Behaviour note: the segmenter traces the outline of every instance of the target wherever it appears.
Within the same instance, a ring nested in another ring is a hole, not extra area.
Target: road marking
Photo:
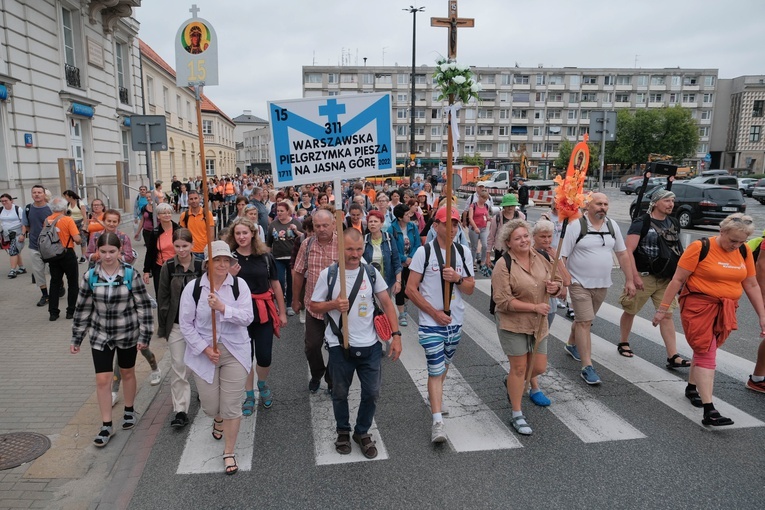
[[[460,452],[518,448],[523,447],[518,439],[472,389],[455,366],[451,365],[445,382],[443,403],[449,410],[449,414],[444,416],[444,424],[449,443],[455,451]],[[409,326],[403,329],[402,342],[403,348],[400,360],[414,382],[422,397],[425,405],[429,407],[427,385],[427,367],[423,350],[418,341],[417,324],[411,316]]]
[[[204,414],[200,409],[191,425],[184,449],[176,473],[180,474],[224,473],[224,463],[222,457],[224,449],[224,439],[215,440],[212,436],[213,419]],[[249,417],[242,417],[240,428],[237,438],[235,449],[237,463],[240,471],[251,471],[254,449],[256,420],[258,405],[257,399],[254,413]]]
[[[612,343],[592,333],[592,356],[593,360],[623,379],[631,383],[703,428],[708,428],[701,424],[701,410],[693,407],[684,395],[686,380],[675,375],[637,356],[629,359],[620,356]],[[713,402],[721,414],[734,420],[734,425],[723,428],[744,428],[765,426],[763,422],[716,397]],[[550,330],[550,334],[565,343],[569,335],[571,322],[557,315]],[[477,288],[485,293],[489,294],[490,280],[477,280]],[[610,321],[618,326],[618,320]]]
[[[638,439],[646,438],[644,434],[595,398],[575,381],[571,381],[556,369],[548,365],[548,369],[540,378],[540,384],[544,392],[554,402],[548,409],[554,415],[579,438],[586,443]],[[508,372],[509,368],[507,357],[502,350],[494,322],[469,304],[465,303],[465,316],[470,318],[463,326],[463,332],[469,335],[473,340]],[[534,405],[525,400],[523,405]]]
[[[326,392],[324,387],[318,393],[309,395],[316,465],[325,465],[384,460],[389,458],[387,451],[374,419],[369,431],[376,443],[378,454],[375,459],[368,459],[364,457],[358,445],[351,439],[352,453],[347,455],[342,455],[337,452],[334,444],[337,438],[336,425],[331,397]],[[355,374],[348,396],[350,423],[353,428],[358,411],[360,400],[360,383],[358,378]]]

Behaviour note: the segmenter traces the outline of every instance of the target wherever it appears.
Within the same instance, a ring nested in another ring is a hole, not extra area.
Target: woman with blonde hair
[[[284,298],[278,276],[276,262],[273,256],[258,235],[255,224],[247,218],[237,218],[232,224],[225,240],[231,249],[234,257],[230,272],[233,276],[242,278],[247,284],[252,294],[252,303],[254,319],[247,329],[251,342],[251,353],[250,360],[255,357],[255,370],[250,370],[245,385],[246,396],[242,406],[242,414],[247,417],[253,414],[256,404],[254,392],[254,372],[258,377],[258,391],[264,408],[270,408],[273,403],[273,394],[266,381],[271,369],[274,334],[279,337],[279,328],[287,325],[287,313]],[[278,306],[278,311],[274,304],[274,298]]]

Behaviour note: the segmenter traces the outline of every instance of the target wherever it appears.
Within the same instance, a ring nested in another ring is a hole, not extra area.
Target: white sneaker
[[[157,370],[152,371],[150,377],[150,384],[153,386],[159,385],[161,382],[161,371],[158,367]]]
[[[295,314],[295,313],[292,307],[287,307],[286,314],[287,312],[287,316],[294,316]]]
[[[118,399],[118,392],[111,392],[111,403],[112,407],[115,405]]]
[[[305,324],[306,320],[306,313],[305,309],[301,309],[299,313],[299,320],[301,324]]]
[[[444,430],[444,424],[442,421],[433,422],[432,428],[431,443],[442,443],[447,441],[447,436]]]

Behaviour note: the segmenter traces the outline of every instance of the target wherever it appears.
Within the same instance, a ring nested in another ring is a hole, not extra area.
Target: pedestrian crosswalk
[[[540,385],[553,402],[546,410],[584,444],[644,440],[662,428],[654,424],[647,430],[644,421],[634,420],[624,408],[612,409],[604,392],[585,385],[578,377],[578,364],[566,357],[571,366],[562,367],[548,366],[547,372],[540,377]],[[450,368],[445,382],[444,405],[450,411],[444,417],[449,449],[455,453],[522,449],[525,445],[506,420],[507,404],[505,398],[488,401],[469,383],[471,367],[468,363],[460,367],[460,350]],[[602,388],[617,382],[632,385],[670,409],[661,416],[678,416],[682,422],[690,421],[692,428],[701,427],[701,411],[691,406],[683,392],[688,370],[672,371],[639,356],[628,359],[618,355],[614,342],[592,334],[592,357],[597,369],[610,371]],[[324,390],[308,397],[314,463],[320,466],[368,461],[354,444],[351,455],[339,455],[333,446],[336,436],[331,397]],[[192,425],[177,470],[178,474],[220,472],[222,444],[211,437],[212,421],[199,412]],[[462,342],[472,342],[507,372],[510,366],[499,344],[494,319],[467,302]],[[413,319],[408,327],[403,328],[403,351],[400,361],[409,379],[396,384],[413,384],[421,398],[415,405],[427,406],[427,372],[425,358],[418,343],[416,323]],[[236,448],[240,470],[250,470],[253,462],[257,412],[243,421]],[[718,372],[735,380],[744,381],[754,368],[752,362],[721,350],[718,354]],[[716,396],[715,405],[723,415],[732,418],[736,422],[725,430],[764,427],[765,422]],[[638,316],[634,322],[631,338],[664,346],[658,331],[649,321]],[[569,334],[571,321],[557,315],[550,329],[549,350],[561,349]],[[394,439],[386,429],[375,422],[371,431],[380,452],[374,461],[395,460],[384,443]],[[598,315],[598,319],[617,329],[622,309],[604,303]],[[358,408],[360,388],[356,378],[349,397],[352,423]],[[688,358],[693,354],[683,335],[678,331],[677,340],[679,353]],[[490,280],[477,280],[475,291],[489,295]],[[502,378],[497,377],[497,395]],[[429,430],[429,421],[421,425]],[[390,377],[390,369],[383,377]],[[525,400],[524,406],[533,405]]]

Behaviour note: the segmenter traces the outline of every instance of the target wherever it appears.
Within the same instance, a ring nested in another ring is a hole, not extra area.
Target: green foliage
[[[640,109],[634,112],[627,110],[619,110],[617,114],[617,133],[615,142],[606,144],[606,162],[627,165],[645,163],[651,153],[671,155],[674,162],[679,163],[695,154],[699,139],[698,127],[689,110],[680,106],[651,109]]]
[[[480,154],[481,153],[476,153],[472,156],[468,156],[466,155],[462,157],[463,164],[473,166],[478,166],[482,172],[485,166],[484,160]]]
[[[570,141],[566,138],[564,138],[559,147],[559,155],[553,163],[556,168],[565,172],[568,167],[569,160],[575,144]],[[600,148],[599,144],[593,143],[588,143],[590,154],[588,169],[588,174],[593,176],[600,166]]]

